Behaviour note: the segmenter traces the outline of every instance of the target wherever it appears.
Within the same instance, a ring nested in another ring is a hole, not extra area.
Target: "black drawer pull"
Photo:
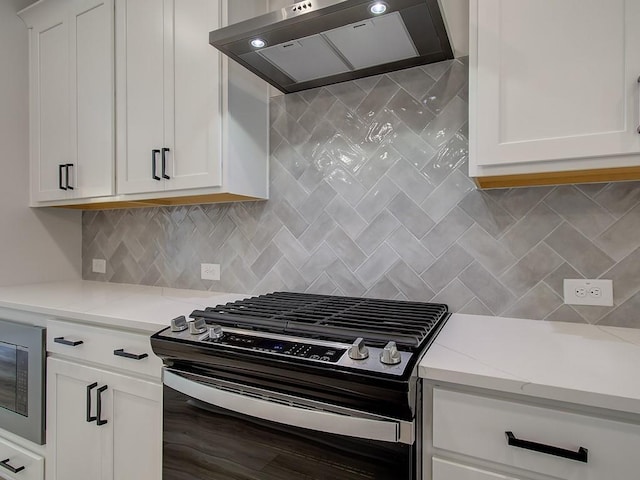
[[[103,420],[101,417],[102,411],[101,413],[102,407],[102,393],[109,387],[106,385],[103,386],[97,389],[97,420],[96,425],[101,426],[107,424],[108,422],[107,420]]]
[[[152,179],[159,181],[162,179],[156,174],[157,169],[156,160],[156,155],[160,153],[160,149],[153,149],[152,152]]]
[[[86,422],[90,423],[91,422],[97,420],[97,416],[91,416],[91,391],[98,385],[97,382],[91,384],[86,387]]]
[[[118,356],[131,359],[137,360],[141,360],[149,356],[145,353],[141,354],[135,354],[129,353],[124,351],[124,349],[118,349],[113,352],[115,356]]]
[[[10,465],[9,464],[10,459],[7,459],[0,462],[0,465],[13,473],[17,473],[25,469],[25,467],[23,466],[17,467],[17,468]]]
[[[162,154],[161,158],[162,162],[162,178],[166,179],[170,179],[170,177],[166,172],[166,166],[167,168],[166,161],[166,153],[170,151],[170,149],[168,148],[162,148]]]
[[[585,447],[580,447],[577,452],[557,447],[525,440],[517,439],[511,431],[505,432],[508,441],[508,445],[547,454],[569,459],[585,463],[588,463],[588,451]]]
[[[74,190],[74,187],[70,185],[69,179],[70,177],[70,172],[69,174],[70,168],[71,168],[75,165],[71,164],[67,164],[65,165],[66,171],[66,186],[68,190]]]
[[[55,338],[54,339],[54,343],[58,343],[63,345],[75,347],[76,346],[83,344],[84,342],[80,340],[76,341],[67,340],[63,337],[57,337]]]
[[[66,167],[66,165],[64,164],[60,164],[59,167],[59,189],[63,190],[67,190],[67,186],[66,188],[63,184],[63,171]]]

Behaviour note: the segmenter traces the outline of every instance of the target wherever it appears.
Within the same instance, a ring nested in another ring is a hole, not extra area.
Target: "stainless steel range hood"
[[[405,68],[453,58],[453,51],[438,0],[307,0],[209,33],[210,44],[259,76],[284,93],[289,93]]]

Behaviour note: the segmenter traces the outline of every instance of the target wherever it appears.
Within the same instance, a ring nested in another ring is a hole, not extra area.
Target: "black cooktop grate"
[[[309,338],[320,338],[334,341],[351,343],[356,337],[363,337],[370,345],[383,345],[391,339],[404,349],[413,350],[419,348],[432,332],[448,315],[447,305],[414,302],[282,292],[276,292],[218,306],[195,311],[191,314],[191,318],[204,318],[210,322],[227,326],[294,335]]]

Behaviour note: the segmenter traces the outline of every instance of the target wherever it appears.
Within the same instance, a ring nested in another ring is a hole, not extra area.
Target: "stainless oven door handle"
[[[394,420],[379,420],[339,414],[325,411],[307,409],[268,401],[223,390],[187,379],[170,371],[164,370],[164,384],[169,387],[189,397],[211,405],[242,414],[286,425],[322,432],[352,437],[396,443],[414,444],[414,426],[413,422]]]

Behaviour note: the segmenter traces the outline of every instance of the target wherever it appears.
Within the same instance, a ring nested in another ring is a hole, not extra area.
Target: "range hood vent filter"
[[[438,0],[386,0],[386,13],[377,16],[371,12],[372,0],[306,0],[292,6],[210,32],[210,44],[285,93],[289,93],[453,58],[453,53]],[[264,48],[255,47],[264,43]]]

